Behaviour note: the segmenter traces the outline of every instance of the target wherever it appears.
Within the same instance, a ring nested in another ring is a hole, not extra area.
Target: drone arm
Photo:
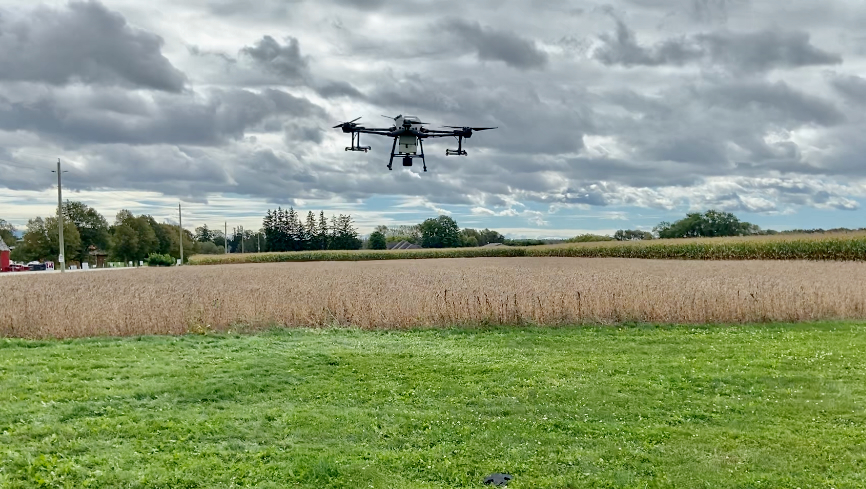
[[[429,130],[424,133],[422,137],[430,138],[459,136],[455,131],[443,131]]]
[[[354,128],[353,131],[359,133],[364,133],[380,135],[388,136],[393,131],[389,128],[375,128],[371,129],[365,128]]]

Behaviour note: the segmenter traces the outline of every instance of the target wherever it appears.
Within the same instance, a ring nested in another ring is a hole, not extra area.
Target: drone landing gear
[[[446,149],[446,156],[457,155],[465,156],[469,153],[462,149],[462,142],[463,138],[461,135],[458,139],[458,149],[454,150],[450,149]]]
[[[426,165],[426,161],[424,156],[423,143],[423,139],[420,138],[418,139],[419,143],[421,152],[420,154],[422,161],[423,167],[423,171],[426,172],[427,170]]]
[[[372,148],[368,146],[360,147],[360,133],[357,133],[357,143],[356,140],[356,133],[352,132],[352,147],[346,147],[344,151],[361,151],[366,152]]]
[[[412,160],[419,157],[422,159],[423,171],[426,172],[427,170],[426,165],[426,161],[423,149],[423,142],[421,142],[419,138],[420,154],[416,154],[396,153],[394,151],[396,147],[397,139],[395,137],[390,157],[389,163],[387,166],[389,170],[392,170],[393,161],[395,156],[402,156],[402,163],[404,167],[412,167]]]
[[[394,150],[396,147],[397,142],[397,138],[395,136],[394,141],[392,147],[391,154],[388,166],[387,166],[389,170],[392,170],[393,159],[395,155]]]

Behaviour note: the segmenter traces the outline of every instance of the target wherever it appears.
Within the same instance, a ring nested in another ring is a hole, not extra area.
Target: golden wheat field
[[[604,258],[474,258],[359,262],[319,262],[134,269],[113,271],[38,275],[0,276],[0,285],[5,303],[0,310],[0,337],[55,338],[108,335],[180,334],[213,330],[252,329],[274,325],[311,327],[343,325],[380,329],[488,323],[555,325],[573,323],[614,323],[628,321],[695,324],[866,318],[866,263],[775,261],[677,261]]]
[[[133,269],[118,271],[0,277],[5,305],[0,311],[0,336],[35,338],[109,335],[116,336],[252,329],[275,325],[312,327],[342,325],[379,329],[488,323],[556,325],[571,323],[614,323],[627,321],[695,324],[866,318],[866,263],[770,261],[679,261],[594,258],[475,258],[357,262],[318,262]]]

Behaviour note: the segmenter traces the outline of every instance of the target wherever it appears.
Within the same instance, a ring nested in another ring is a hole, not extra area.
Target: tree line
[[[95,209],[81,202],[67,201],[62,205],[65,260],[68,265],[94,263],[95,253],[104,254],[109,261],[128,262],[146,261],[151,255],[163,255],[179,258],[181,242],[184,250],[184,258],[196,253],[215,252],[211,248],[199,246],[190,232],[170,223],[159,223],[150,215],[135,215],[128,210],[120,210],[112,224]],[[15,235],[15,228],[2,220],[4,231],[0,236],[13,247],[12,260],[20,262],[43,261],[57,261],[60,253],[58,217],[35,217],[29,220],[20,240]]]
[[[263,220],[262,230],[264,238],[264,251],[284,252],[288,251],[323,250],[345,250],[360,249],[363,243],[350,215],[331,216],[330,221],[326,218],[324,211],[319,212],[318,217],[310,210],[304,219],[292,206],[287,210],[280,207],[275,210],[268,210]]]
[[[504,236],[498,232],[490,229],[478,230],[470,228],[461,229],[453,218],[443,215],[436,218],[429,218],[416,225],[399,225],[391,227],[383,225],[377,226],[375,230],[369,237],[369,249],[386,249],[389,243],[404,241],[426,248],[449,248],[482,246],[492,243],[506,243]]]
[[[93,262],[92,252],[106,253],[109,261],[130,262],[147,261],[153,258],[169,263],[179,258],[182,240],[184,260],[194,254],[211,254],[247,252],[323,250],[386,249],[390,243],[404,241],[426,248],[450,248],[483,246],[494,243],[516,246],[528,246],[558,242],[623,241],[658,239],[855,231],[847,228],[831,229],[801,229],[786,231],[763,230],[757,225],[740,220],[733,213],[710,210],[703,213],[693,212],[674,222],[662,221],[650,231],[622,229],[616,231],[613,236],[586,234],[563,240],[510,240],[496,230],[460,228],[454,218],[442,215],[414,225],[380,226],[366,239],[361,238],[351,215],[332,215],[329,220],[322,211],[315,215],[311,210],[304,216],[293,208],[268,210],[260,230],[252,231],[236,226],[228,236],[222,230],[212,230],[206,225],[196,227],[194,233],[170,223],[158,222],[150,215],[135,215],[127,210],[120,210],[111,224],[96,210],[81,202],[68,201],[61,206],[64,218],[64,239],[67,264]],[[56,216],[31,218],[20,240],[13,225],[0,218],[0,238],[13,248],[12,260],[21,262],[57,260],[59,254],[58,223]]]

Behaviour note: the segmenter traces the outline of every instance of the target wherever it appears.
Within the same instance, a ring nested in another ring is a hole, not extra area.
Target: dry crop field
[[[553,245],[446,248],[431,248],[408,250],[313,250],[294,252],[237,253],[214,255],[195,255],[190,258],[190,263],[198,265],[324,261],[354,261],[410,259],[528,257],[615,258],[702,260],[773,260],[866,261],[866,231],[731,237],[663,239],[632,241],[611,241],[566,243]]]
[[[290,263],[137,269],[114,273],[80,273],[0,277],[5,304],[0,311],[0,337],[59,338],[106,335],[119,336],[253,329],[275,325],[311,327],[345,325],[374,329],[473,324],[541,324],[642,322],[703,324],[772,321],[799,321],[866,318],[866,263],[794,261],[700,261],[558,258],[478,258],[464,259]]]

